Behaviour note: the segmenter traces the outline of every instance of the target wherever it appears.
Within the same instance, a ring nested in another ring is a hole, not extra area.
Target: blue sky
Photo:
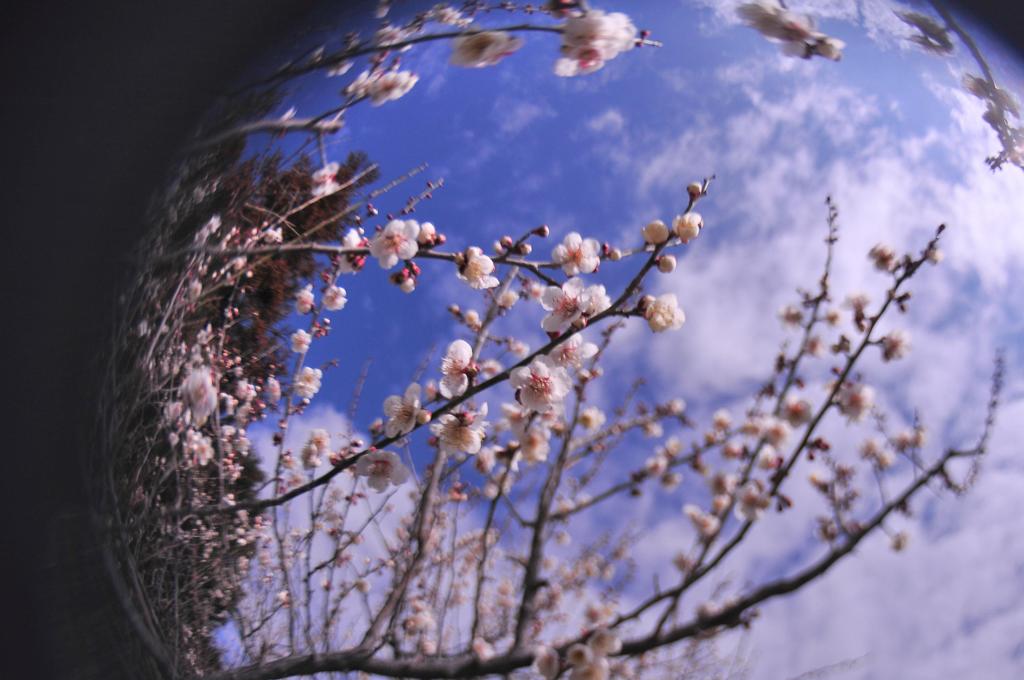
[[[835,271],[837,298],[863,288],[877,301],[884,279],[871,271],[865,253],[878,240],[902,249],[918,248],[939,222],[949,223],[943,266],[922,272],[911,311],[895,321],[913,334],[914,350],[904,362],[886,366],[872,357],[861,367],[897,420],[920,410],[936,444],[958,444],[978,429],[993,351],[1007,349],[1008,385],[993,450],[978,487],[964,499],[926,493],[918,501],[909,550],[894,556],[878,537],[826,578],[794,596],[770,605],[744,643],[753,678],[783,678],[849,658],[860,660],[835,678],[1009,677],[1024,661],[1024,538],[1016,528],[1024,484],[1024,465],[1013,445],[1024,432],[1024,403],[1020,379],[1022,318],[1013,302],[1024,294],[1024,174],[1012,166],[992,175],[982,159],[997,149],[995,137],[980,119],[983,106],[957,86],[961,72],[975,68],[960,53],[947,60],[914,50],[886,0],[790,4],[820,16],[820,28],[848,43],[840,63],[787,60],[772,43],[734,21],[734,2],[602,2],[603,9],[625,11],[665,47],[631,50],[591,76],[565,80],[552,74],[558,37],[530,33],[522,50],[493,69],[449,69],[447,44],[420,45],[402,59],[421,79],[406,97],[379,107],[357,106],[328,146],[328,156],[341,161],[348,150],[366,150],[387,181],[426,161],[428,170],[377,202],[382,215],[440,176],[447,184],[412,217],[434,223],[454,247],[481,246],[547,222],[553,233],[541,256],[571,230],[625,247],[638,243],[640,225],[681,211],[685,184],[717,172],[710,196],[699,204],[708,228],[682,255],[676,274],[652,279],[652,292],[675,291],[689,319],[681,331],[654,338],[642,323],[632,325],[609,358],[609,374],[646,376],[648,398],[684,397],[698,420],[725,404],[738,415],[752,388],[767,375],[783,333],[775,314],[799,286],[813,286],[822,261],[826,193],[840,205],[842,229]],[[340,365],[326,374],[319,402],[301,427],[347,411],[353,385],[366,359],[374,359],[355,419],[360,429],[379,416],[384,397],[401,392],[432,349],[426,377],[438,377],[439,352],[460,334],[443,309],[452,301],[482,310],[482,302],[447,268],[427,262],[416,294],[402,294],[371,259],[364,274],[343,278],[350,304],[334,316],[331,339],[313,344],[311,364],[339,357]],[[758,582],[787,572],[815,554],[809,528],[817,511],[809,485],[794,492],[800,510],[758,525],[748,546],[723,566],[736,583]],[[639,555],[655,572],[668,573],[670,557],[693,538],[679,508],[684,498],[700,498],[701,485],[690,479],[673,496],[653,494],[628,507],[632,521],[650,529]],[[337,102],[337,92],[361,70],[359,63],[346,77],[311,76],[283,105],[312,116]],[[971,27],[1002,82],[1020,83],[1023,70],[1006,49]],[[506,325],[534,347],[542,343],[539,308],[521,305]],[[617,290],[632,272],[633,265],[606,263],[593,279]],[[868,432],[833,423],[826,432],[855,444]],[[597,402],[610,405],[617,384],[606,380]],[[825,366],[809,383],[808,394],[825,380]],[[509,392],[490,398],[492,413]]]

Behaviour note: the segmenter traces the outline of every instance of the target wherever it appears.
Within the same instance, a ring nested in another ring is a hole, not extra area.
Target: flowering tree
[[[673,274],[677,253],[699,238],[706,225],[697,204],[713,219],[712,176],[688,184],[678,214],[638,227],[633,242],[615,246],[576,232],[555,234],[545,225],[498,237],[492,249],[447,238],[443,227],[410,216],[445,183],[432,179],[395,214],[381,215],[373,202],[423,171],[421,167],[372,190],[378,171],[362,154],[331,162],[323,140],[342,126],[345,111],[356,105],[382,106],[409,93],[418,77],[401,66],[400,53],[427,41],[451,41],[453,67],[491,67],[520,48],[526,31],[555,34],[561,47],[552,69],[561,77],[585,76],[632,48],[656,45],[623,14],[592,9],[582,2],[554,2],[542,8],[467,2],[459,9],[440,5],[402,24],[302,56],[255,86],[267,89],[317,71],[343,77],[361,59],[367,65],[343,90],[341,104],[314,117],[237,121],[204,134],[193,151],[203,159],[260,132],[305,138],[297,162],[276,155],[183,176],[173,192],[172,230],[150,248],[111,370],[103,432],[115,462],[99,475],[111,525],[112,569],[156,670],[168,676],[250,680],[351,672],[393,677],[639,677],[663,667],[695,674],[714,667],[714,636],[753,623],[760,604],[811,584],[902,512],[924,488],[945,487],[959,494],[972,483],[993,425],[1002,375],[997,362],[988,411],[976,441],[963,447],[929,447],[924,422],[893,433],[858,362],[870,352],[898,361],[911,347],[905,331],[879,332],[880,321],[908,309],[911,281],[942,260],[941,227],[917,252],[899,253],[880,243],[867,256],[889,286],[880,302],[831,289],[832,251],[841,246],[837,208],[827,201],[821,278],[779,313],[795,339],[781,349],[744,413],[717,412],[709,423],[694,422],[676,397],[648,404],[628,389],[608,414],[589,402],[593,385],[610,380],[629,385],[629,376],[606,374],[603,358],[627,324],[643,324],[650,333],[685,333],[685,315],[675,294],[645,295],[650,277]],[[334,431],[318,426],[297,441],[288,435],[316,399],[333,364],[312,365],[309,350],[351,320],[345,278],[381,275],[413,295],[426,271],[447,270],[480,298],[484,312],[448,307],[460,330],[402,391],[385,399],[375,420]],[[735,587],[723,582],[714,597],[694,599],[698,584],[719,579],[719,565],[775,515],[789,511],[801,461],[822,463],[810,481],[822,498],[818,557],[789,574]],[[573,543],[573,527],[625,497],[679,489],[682,469],[695,472],[707,493],[681,499],[680,525],[693,533],[692,547],[675,555],[673,582],[639,584],[631,552],[644,531],[622,526]],[[780,6],[758,3],[742,7],[744,18],[795,56],[839,59],[843,45]],[[540,306],[547,343],[532,349],[500,323]],[[876,422],[877,436],[858,442],[828,440],[821,429],[835,420]],[[659,441],[645,459],[625,462],[613,454],[640,432]],[[623,287],[611,290],[592,279],[600,267],[628,271]],[[497,11],[524,13],[528,22],[482,28]],[[248,435],[260,427],[271,431],[269,447],[259,451]],[[894,481],[888,471],[899,463],[914,470],[908,481]],[[908,536],[891,532],[892,548],[901,550]]]

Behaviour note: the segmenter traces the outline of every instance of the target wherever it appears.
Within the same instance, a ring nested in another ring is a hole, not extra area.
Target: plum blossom
[[[798,14],[782,7],[773,0],[760,0],[743,4],[739,9],[740,16],[746,23],[766,37],[781,41],[783,54],[808,59],[815,55],[838,61],[845,43],[814,30],[813,22],[808,16]]]
[[[347,293],[345,289],[336,285],[331,285],[324,290],[323,297],[323,303],[325,308],[330,311],[338,311],[344,308],[347,303]]]
[[[341,257],[337,266],[339,272],[344,274],[357,272],[362,264],[363,256],[356,256],[349,255]],[[365,246],[366,242],[362,235],[354,228],[347,231],[341,240],[341,246],[345,249],[357,249]]]
[[[218,399],[218,393],[214,383],[212,371],[208,366],[200,366],[191,369],[188,375],[181,385],[179,392],[182,402],[190,409],[192,421],[198,426],[202,426],[217,407]]]
[[[556,263],[561,265],[564,272],[567,276],[575,276],[582,273],[591,273],[597,270],[600,263],[600,243],[596,240],[591,238],[583,239],[578,232],[571,232],[565,236],[563,243],[556,246],[552,252],[552,260]]]
[[[530,464],[534,464],[546,461],[550,450],[550,430],[546,427],[533,425],[529,427],[522,434],[520,441],[520,450],[524,459]]]
[[[905,451],[909,449],[919,449],[923,447],[926,441],[926,432],[923,427],[919,426],[911,430],[900,432],[896,437],[894,443],[895,447],[900,451]]]
[[[314,172],[312,176],[313,186],[311,192],[314,197],[318,197],[328,195],[336,192],[342,188],[336,180],[340,165],[336,162],[331,162]]]
[[[517,368],[511,372],[510,382],[517,391],[517,399],[527,408],[537,411],[549,411],[554,405],[562,403],[571,388],[571,383],[566,369],[560,366],[547,356],[538,356],[527,366]]]
[[[666,293],[654,299],[645,307],[644,316],[653,332],[679,329],[685,321],[685,314],[678,304],[675,294],[671,293]]]
[[[783,462],[782,458],[774,447],[770,444],[766,444],[761,447],[757,457],[757,465],[760,469],[767,470],[771,470],[779,468]]]
[[[212,459],[214,455],[214,450],[211,439],[195,430],[191,429],[187,432],[184,447],[185,452],[194,457],[197,465],[204,466],[208,464]]]
[[[885,449],[879,441],[875,438],[869,438],[863,442],[859,450],[862,458],[871,462],[882,470],[889,468],[894,463],[894,458],[891,452]]]
[[[295,296],[296,304],[296,309],[299,314],[308,314],[313,308],[315,300],[311,284],[307,284],[304,288],[298,291]]]
[[[389,485],[399,486],[406,481],[409,475],[409,471],[402,463],[398,455],[393,452],[385,450],[375,450],[363,455],[357,462],[355,470],[358,476],[366,477],[368,486],[376,491],[381,492],[385,491]]]
[[[308,469],[315,469],[322,464],[322,455],[330,453],[330,433],[325,429],[321,428],[317,428],[312,430],[306,443],[303,447],[301,453],[303,465]]]
[[[703,221],[701,215],[695,212],[690,212],[676,216],[673,221],[673,231],[680,240],[684,244],[696,238],[699,234],[703,226]]]
[[[606,415],[597,407],[592,406],[586,408],[581,411],[579,419],[580,425],[586,429],[592,431],[601,427],[606,422]]]
[[[566,330],[578,319],[582,316],[588,305],[589,297],[584,288],[583,281],[576,276],[566,281],[561,287],[555,286],[549,286],[543,293],[541,297],[541,305],[551,313],[542,320],[542,327],[546,332],[560,334]]]
[[[395,266],[399,260],[407,260],[413,258],[418,251],[417,237],[420,229],[418,222],[414,220],[391,220],[373,239],[370,244],[370,253],[377,259],[382,269],[389,269]]]
[[[766,417],[762,425],[762,435],[769,444],[776,447],[781,446],[790,435],[791,429],[788,423],[784,420],[770,416]]]
[[[836,396],[836,403],[841,413],[846,416],[850,422],[860,422],[872,408],[874,401],[874,391],[869,385],[848,383],[842,386]]]
[[[868,256],[872,261],[877,270],[887,272],[891,272],[895,270],[897,263],[897,259],[895,251],[888,245],[879,243],[871,248]]]
[[[667,242],[671,235],[671,233],[669,229],[662,220],[653,220],[643,227],[642,234],[646,243],[653,245],[661,244]]]
[[[369,98],[372,106],[379,106],[389,101],[395,100],[405,95],[418,81],[418,76],[409,71],[396,71],[380,72],[373,74],[365,71],[345,89],[345,93],[351,96]]]
[[[272,404],[276,404],[280,400],[281,394],[281,386],[279,381],[274,377],[270,377],[267,381],[264,387],[263,394],[267,401]]]
[[[595,655],[604,657],[617,654],[621,651],[622,647],[621,639],[614,633],[606,628],[600,628],[593,633],[587,642],[593,651]]]
[[[321,387],[322,369],[314,369],[308,366],[302,368],[294,380],[293,385],[293,389],[298,396],[304,399],[312,399]]]
[[[891,332],[885,336],[880,341],[883,353],[883,360],[888,361],[902,358],[908,353],[910,346],[910,337],[908,332],[904,330],[897,330]]]
[[[765,492],[762,480],[750,480],[739,491],[734,508],[734,513],[738,519],[752,522],[758,520],[770,504],[770,498]]]
[[[595,284],[587,287],[585,292],[586,304],[583,312],[586,317],[591,318],[605,311],[611,306],[612,302],[606,291],[605,285],[600,284]]]
[[[539,674],[546,680],[553,680],[557,677],[560,670],[560,663],[558,655],[554,650],[546,646],[539,646],[534,653],[533,670]]]
[[[852,310],[856,313],[861,314],[865,313],[867,306],[870,302],[870,298],[864,293],[856,293],[848,296],[844,302],[844,306]]]
[[[801,311],[793,305],[787,305],[780,309],[778,314],[780,319],[784,325],[790,328],[799,328],[804,319]]]
[[[598,10],[591,10],[584,14],[574,15],[566,22],[561,49],[562,57],[556,61],[554,71],[556,75],[567,77],[592,73],[622,52],[630,50],[635,46],[637,31],[627,15],[618,12],[608,13]]]
[[[473,68],[478,68],[496,65],[504,58],[516,52],[523,45],[523,40],[501,31],[486,31],[457,37],[452,41],[453,51],[450,60],[451,65]]]
[[[467,282],[473,288],[478,290],[489,289],[498,286],[499,282],[497,278],[491,275],[495,268],[494,264],[491,258],[483,254],[482,250],[478,247],[473,246],[466,250],[464,264],[458,268],[457,273],[458,278]]]
[[[703,512],[700,508],[692,504],[688,504],[684,506],[683,511],[691,521],[701,536],[705,540],[714,537],[717,533],[720,527],[720,522],[719,518],[712,514]]]
[[[783,417],[792,427],[797,427],[809,421],[811,417],[811,407],[810,403],[797,397],[791,396],[787,398],[782,410]]]
[[[554,349],[548,355],[557,365],[565,367],[582,368],[583,362],[595,356],[599,348],[593,343],[584,341],[581,335],[577,334],[571,337]]]
[[[507,403],[503,403],[501,407],[503,418],[497,422],[496,429],[499,431],[510,431],[519,435],[523,433],[529,422],[531,411],[525,407],[519,404]]]
[[[471,19],[465,17],[457,10],[452,7],[442,4],[437,4],[427,12],[425,19],[434,21],[440,23],[462,27],[466,27],[471,23]]]
[[[312,337],[308,332],[302,329],[298,329],[290,336],[290,345],[293,352],[301,354],[308,351]]]
[[[448,413],[441,416],[431,426],[432,433],[437,436],[442,449],[450,454],[462,452],[472,455],[479,451],[485,434],[486,422],[483,418],[489,411],[486,403],[476,412],[469,409],[463,410],[456,413]]]
[[[449,399],[456,397],[464,393],[468,387],[470,377],[476,375],[476,369],[472,360],[472,349],[466,341],[459,339],[450,344],[442,361],[441,370],[443,377],[440,383],[439,390],[442,396]]]
[[[494,653],[494,649],[492,645],[484,639],[480,637],[475,637],[472,643],[472,649],[476,657],[482,660],[486,660],[492,657]]]
[[[374,40],[375,44],[380,47],[391,47],[407,40],[415,32],[390,25],[385,25],[379,29],[375,35]],[[398,51],[403,52],[409,50],[411,46],[406,45],[401,47]]]
[[[383,404],[383,409],[388,418],[385,424],[385,433],[389,438],[407,434],[416,426],[420,408],[420,398],[421,388],[419,384],[413,383],[408,386],[403,395],[393,395],[386,398]]]

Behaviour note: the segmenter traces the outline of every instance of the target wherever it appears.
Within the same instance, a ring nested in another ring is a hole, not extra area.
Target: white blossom
[[[809,402],[790,395],[787,399],[783,407],[783,416],[788,423],[793,427],[797,427],[808,422],[811,418],[811,406]]]
[[[635,45],[637,32],[629,17],[621,13],[608,13],[598,10],[591,10],[584,14],[580,14],[570,17],[565,26],[561,50],[563,57],[556,61],[555,73],[560,76],[573,76],[591,73],[601,68],[605,62],[615,57],[622,52],[632,49]]]
[[[597,240],[590,238],[585,239],[577,232],[571,232],[565,236],[562,244],[556,245],[552,252],[552,260],[561,265],[564,272],[567,276],[575,276],[581,273],[591,273],[597,270],[600,263],[600,244]]]
[[[680,328],[685,321],[685,314],[678,304],[675,294],[671,293],[666,293],[654,299],[644,310],[644,316],[653,332],[661,332]]]
[[[606,416],[599,408],[591,406],[586,408],[581,411],[579,419],[580,424],[586,429],[591,431],[596,430],[602,426],[606,420]]]
[[[431,431],[438,439],[442,449],[450,454],[462,452],[472,455],[479,451],[485,434],[486,422],[483,418],[489,412],[486,402],[478,411],[466,410],[455,413],[448,413],[441,416],[431,425]]]
[[[430,9],[424,18],[440,23],[462,27],[466,27],[471,23],[471,19],[465,17],[457,10],[447,5],[439,4]]]
[[[760,518],[764,511],[770,504],[770,499],[764,492],[763,483],[759,480],[750,480],[740,490],[734,508],[734,513],[738,519],[752,522]]]
[[[383,409],[388,418],[385,424],[385,433],[389,438],[407,434],[413,430],[417,423],[417,419],[420,409],[420,398],[421,388],[419,384],[413,383],[408,386],[403,395],[393,395],[386,398],[383,404]]]
[[[481,660],[486,660],[492,657],[494,653],[494,650],[492,645],[484,639],[480,637],[475,637],[472,643],[472,649],[475,656]]]
[[[809,17],[798,14],[782,7],[773,0],[759,0],[744,4],[739,9],[740,16],[749,25],[767,37],[781,41],[784,54],[807,59],[816,54],[823,57],[837,61],[841,58],[841,52],[846,43],[814,30],[813,23]]]
[[[787,422],[773,416],[769,416],[764,419],[762,426],[762,435],[769,444],[776,447],[780,446],[788,439],[791,429]]]
[[[315,469],[322,464],[322,455],[330,453],[330,434],[326,429],[320,428],[316,428],[311,431],[308,439],[301,452],[303,465],[308,469]]]
[[[682,243],[687,243],[698,236],[703,226],[703,221],[701,215],[695,212],[689,212],[682,215],[676,216],[673,221],[673,230]]]
[[[311,283],[307,285],[296,293],[295,297],[296,305],[296,309],[299,314],[306,314],[312,311],[315,301]]]
[[[558,655],[554,650],[546,646],[539,646],[534,653],[533,670],[542,676],[546,680],[555,680],[560,670],[560,663]]]
[[[720,522],[719,518],[711,514],[703,512],[700,508],[692,504],[688,504],[684,506],[683,511],[689,518],[700,535],[705,539],[710,539],[717,533],[720,527]]]
[[[799,328],[803,320],[803,315],[800,309],[792,305],[786,305],[779,310],[778,314],[780,319],[785,326],[792,328]]]
[[[520,451],[524,459],[530,464],[534,464],[546,461],[550,450],[550,430],[546,427],[534,425],[528,428],[522,433],[520,441]]]
[[[215,386],[212,371],[208,366],[200,366],[190,370],[188,375],[181,385],[179,392],[182,402],[190,409],[192,421],[198,426],[203,425],[216,408],[218,401],[218,392]]]
[[[293,382],[293,389],[298,396],[305,399],[312,399],[319,390],[321,386],[322,370],[308,367],[303,367]]]
[[[772,445],[768,444],[764,444],[760,449],[757,458],[757,465],[760,469],[767,470],[774,470],[782,465],[783,459]]]
[[[323,297],[323,304],[326,309],[330,311],[338,311],[344,308],[347,303],[347,293],[345,289],[336,285],[331,285],[324,290]]]
[[[549,286],[542,295],[541,303],[545,310],[551,312],[542,320],[542,328],[547,332],[560,334],[569,328],[573,322],[582,316],[589,302],[589,297],[585,292],[582,280],[577,277],[572,277],[561,286]]]
[[[592,634],[587,643],[596,655],[604,657],[617,654],[621,651],[622,645],[621,639],[613,632],[606,628],[600,628]]]
[[[452,42],[453,50],[450,60],[451,65],[475,68],[491,66],[497,64],[504,58],[516,52],[523,44],[522,39],[500,31],[486,31],[457,37]]]
[[[571,381],[565,368],[560,366],[547,356],[538,356],[527,366],[517,368],[511,372],[510,382],[517,391],[517,398],[525,407],[538,411],[547,411],[557,404],[561,404],[571,389]]]
[[[464,393],[468,387],[470,375],[475,375],[472,359],[472,349],[466,341],[459,339],[450,344],[441,365],[442,378],[439,388],[441,395],[449,399],[456,397]]]
[[[580,334],[576,334],[551,351],[548,356],[558,365],[566,367],[572,367],[578,369],[582,367],[583,362],[591,358],[597,353],[598,349],[594,343],[584,341]]]
[[[407,260],[413,258],[418,251],[417,237],[419,232],[419,224],[414,220],[391,220],[373,239],[370,244],[370,253],[376,258],[383,269],[389,269],[395,266],[399,260]]]
[[[860,421],[872,408],[874,401],[874,391],[869,385],[848,383],[842,386],[836,396],[836,402],[841,413],[847,417],[849,421],[854,422]]]
[[[281,394],[281,387],[279,381],[274,377],[270,377],[265,384],[263,394],[267,401],[272,404],[276,404],[280,400]]]
[[[341,241],[341,246],[346,249],[357,249],[364,245],[363,237],[355,228],[347,230]],[[357,272],[357,268],[354,264],[354,259],[347,256],[342,256],[338,264],[338,272],[344,274]]]
[[[409,471],[402,463],[398,455],[393,452],[385,450],[375,450],[363,455],[356,463],[356,474],[366,478],[368,486],[376,491],[381,492],[385,491],[389,484],[397,486],[405,482],[409,475]]]
[[[584,309],[584,315],[591,318],[605,311],[611,306],[612,302],[606,291],[605,285],[600,284],[594,284],[586,288],[585,293],[586,303]]]
[[[414,31],[393,26],[389,24],[382,27],[377,31],[374,37],[374,43],[380,47],[391,47],[403,42],[413,35]],[[411,46],[406,45],[398,49],[401,53],[409,50]]]
[[[881,344],[883,352],[883,360],[888,361],[902,358],[909,352],[910,346],[910,337],[908,332],[904,330],[897,330],[889,333],[881,339]]]
[[[396,100],[406,94],[418,82],[418,76],[409,71],[396,71],[378,72],[373,74],[364,71],[357,79],[346,88],[346,94],[357,97],[368,97],[374,106],[379,106],[388,101]]]
[[[290,345],[293,352],[301,354],[308,351],[312,338],[309,333],[302,329],[298,329],[290,336]]]
[[[880,271],[890,272],[894,271],[897,265],[897,259],[895,251],[888,245],[879,243],[871,248],[868,256],[874,264],[876,269]]]
[[[894,460],[892,453],[885,449],[879,441],[875,438],[869,438],[863,442],[860,448],[860,453],[861,457],[872,462],[880,469],[886,469],[893,464]]]
[[[312,195],[316,197],[327,195],[337,192],[341,187],[336,180],[339,169],[339,165],[336,161],[327,164],[313,173],[312,178],[313,182]]]
[[[656,245],[664,243],[668,240],[671,234],[670,230],[664,222],[660,220],[653,220],[643,227],[642,232],[645,242],[652,245]]]
[[[184,446],[185,452],[195,458],[197,465],[204,466],[208,464],[212,459],[214,455],[214,449],[210,438],[190,428],[187,433]]]
[[[491,275],[495,268],[494,264],[491,258],[484,254],[480,248],[474,246],[467,249],[464,263],[457,271],[458,278],[467,282],[472,288],[480,290],[494,288],[500,283],[497,278]]]

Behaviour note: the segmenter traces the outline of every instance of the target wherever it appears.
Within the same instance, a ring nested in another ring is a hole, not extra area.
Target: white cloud
[[[533,123],[543,118],[555,115],[555,111],[545,104],[534,101],[522,100],[515,100],[504,96],[496,101],[492,114],[500,132],[505,135],[512,136],[520,132]]]
[[[621,132],[625,125],[625,118],[618,108],[610,108],[597,115],[587,120],[585,124],[588,129],[596,133],[602,133],[615,134]]]

